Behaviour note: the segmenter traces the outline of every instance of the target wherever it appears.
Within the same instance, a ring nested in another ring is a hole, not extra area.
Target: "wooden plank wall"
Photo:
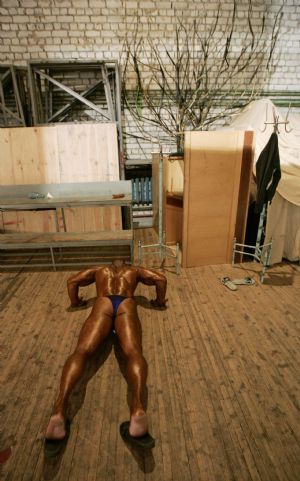
[[[18,185],[23,184],[111,181],[119,180],[119,172],[117,134],[116,125],[112,123],[102,124],[67,124],[27,128],[16,128],[0,129],[0,185]],[[86,232],[101,229],[113,230],[121,228],[121,216],[119,208],[84,208],[66,210],[66,218],[69,229]],[[33,212],[3,213],[0,222],[0,228],[6,233],[15,231],[28,232],[50,232],[56,229],[55,212]],[[59,225],[62,226],[62,221],[59,217]]]

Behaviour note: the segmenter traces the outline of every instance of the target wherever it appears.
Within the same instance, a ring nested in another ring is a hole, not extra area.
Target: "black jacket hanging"
[[[262,151],[257,161],[256,166],[257,199],[256,200],[255,213],[261,213],[264,204],[271,201],[275,194],[277,186],[281,177],[280,161],[278,145],[278,138],[277,133],[273,132],[268,142]]]

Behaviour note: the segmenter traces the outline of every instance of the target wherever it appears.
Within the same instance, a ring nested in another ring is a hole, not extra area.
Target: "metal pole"
[[[152,247],[157,247],[158,249],[157,253],[159,254],[161,261],[167,257],[167,251],[168,247],[166,244],[165,233],[163,229],[163,210],[164,206],[163,191],[163,163],[164,159],[163,157],[162,146],[160,145],[159,153],[158,170],[158,236],[159,240],[158,244],[150,245],[144,245],[143,248]],[[176,266],[176,274],[179,274],[179,245],[177,242],[175,255],[170,256],[175,258]],[[140,266],[142,257],[142,249],[141,240],[138,243],[138,262]]]
[[[65,214],[63,206],[61,209],[62,215],[63,224],[64,232],[68,232],[67,231],[66,225]]]
[[[179,244],[177,241],[176,246],[176,273],[178,276],[180,272],[179,265]]]
[[[261,212],[259,221],[258,232],[256,242],[255,255],[259,255],[259,251],[262,234],[263,230],[264,222],[266,214],[266,205],[265,203]]]
[[[233,248],[232,255],[232,265],[234,265],[235,258],[236,244],[236,238],[234,238]]]
[[[119,135],[119,153],[120,159],[119,157],[120,169],[120,179],[123,180],[125,179],[125,159],[123,142],[122,125],[121,97],[121,75],[120,68],[117,61],[115,63],[115,83],[116,81],[115,89],[116,107],[117,127]]]
[[[54,271],[56,271],[55,259],[54,258],[53,249],[54,248],[50,247],[50,251],[51,255],[52,263]]]
[[[141,249],[142,249],[141,245],[141,241],[139,239],[138,244],[138,265],[141,265]]]

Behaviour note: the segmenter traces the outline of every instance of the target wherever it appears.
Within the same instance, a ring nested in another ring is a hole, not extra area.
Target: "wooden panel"
[[[110,181],[119,181],[118,147],[116,125],[112,123],[106,124],[63,124],[41,127],[0,129],[0,185],[50,184],[59,183]],[[96,229],[102,225],[107,229],[120,229],[122,224],[120,208],[110,208],[99,210],[91,208],[87,210],[78,210],[78,218],[71,217],[70,224],[74,224],[77,231],[85,232]],[[27,212],[16,214],[5,214],[4,223],[5,232],[24,231],[32,232],[37,231],[50,232],[55,226],[53,213],[41,212],[37,215]]]
[[[230,263],[236,218],[240,176],[244,137],[244,132],[223,132],[187,132],[185,143],[185,169],[183,247],[183,266],[188,267],[211,264]]]
[[[10,134],[9,136],[10,129],[0,128],[0,185],[10,184],[13,177],[13,164],[11,161],[11,155]]]
[[[106,231],[91,233],[61,233],[63,232],[55,233],[26,233],[18,235],[3,234],[0,238],[1,248],[6,246],[10,247],[12,243],[15,245],[22,244],[34,244],[41,245],[53,242],[53,243],[58,242],[62,243],[80,242],[82,241],[87,242],[91,241],[95,242],[100,241],[108,241],[131,240],[133,237],[133,231],[128,229],[128,230],[115,231],[112,235],[111,231]]]
[[[58,152],[58,140],[57,131],[59,130],[59,126],[48,126],[39,128],[37,142],[38,140],[38,151],[40,156],[39,160],[43,165],[44,176],[43,181],[44,184],[50,183],[48,184],[62,183],[61,176],[59,159]],[[29,181],[28,183],[34,183]]]
[[[177,243],[182,244],[182,229],[183,209],[179,207],[172,206],[166,205],[166,240],[167,244],[172,243]]]
[[[236,223],[235,229],[235,233],[234,237],[236,238],[238,243],[244,243],[245,237],[246,228],[247,220],[247,215],[249,202],[250,186],[250,182],[252,174],[252,167],[254,155],[253,141],[254,133],[255,132],[249,131],[244,133],[244,144],[242,156],[242,161],[239,192],[238,201]]]
[[[120,209],[119,207],[80,207],[76,208],[64,208],[67,231],[72,232],[91,232],[105,230],[117,230],[122,228]],[[60,217],[60,230],[62,230],[62,220]]]
[[[60,177],[60,182],[91,182],[99,180],[108,181],[119,180],[118,152],[116,124],[67,124],[58,126],[57,133],[59,149]]]
[[[107,181],[115,181],[119,179],[118,150],[116,124],[90,124],[68,125],[61,125],[57,132],[59,149],[60,177],[60,182],[84,182]],[[107,207],[107,208],[84,208],[66,209],[65,213],[66,217],[67,229],[74,232],[87,232],[105,229],[117,230],[122,228],[121,212],[120,208]]]
[[[114,181],[119,180],[120,176],[119,169],[119,164],[118,160],[119,156],[118,151],[117,132],[117,128],[116,124],[111,123],[109,124],[103,124],[101,131],[98,127],[99,124],[95,124],[94,129],[94,144],[93,146],[97,153],[97,178],[106,181]]]
[[[164,163],[164,174],[165,196],[164,226],[166,234],[166,242],[171,244],[177,243],[182,244],[183,209],[184,170],[184,162],[183,158],[174,158],[166,156]]]
[[[184,183],[184,160],[180,158],[173,159],[169,157],[166,157],[164,162],[165,184],[165,188],[167,192],[175,193],[179,193],[179,192],[183,193]]]
[[[11,163],[12,168],[11,172],[12,176],[8,184],[24,184],[29,183],[29,179],[37,183],[43,182],[44,178],[43,172],[41,170],[43,166],[39,166],[38,163],[39,155],[37,141],[37,134],[36,136],[37,129],[31,128],[13,128],[9,129],[10,149],[10,158],[6,160]]]
[[[55,128],[51,127],[47,128],[17,128],[1,129],[0,148],[9,145],[9,151],[6,147],[5,158],[5,167],[4,172],[0,172],[2,185],[8,185],[40,183],[47,181],[50,183],[60,182],[58,157],[57,154],[57,138]],[[13,232],[48,232],[56,230],[55,213],[51,212],[3,212],[3,228],[6,233]],[[0,164],[3,164],[1,153],[1,160]]]
[[[55,211],[21,211],[3,212],[3,227],[5,233],[20,232],[56,232],[56,224]]]

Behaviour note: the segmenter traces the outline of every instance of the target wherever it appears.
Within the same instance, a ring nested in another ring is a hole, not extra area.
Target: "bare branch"
[[[239,2],[234,0],[232,10],[228,13],[225,25],[220,23],[222,6],[220,0],[213,22],[207,15],[204,8],[203,16],[188,24],[181,18],[177,18],[174,28],[174,42],[162,42],[158,39],[152,40],[150,34],[146,39],[139,31],[139,21],[131,39],[126,39],[123,50],[121,62],[123,66],[123,94],[125,107],[128,109],[140,132],[149,124],[176,140],[178,148],[182,146],[182,138],[177,134],[185,129],[199,130],[210,127],[215,122],[222,121],[238,108],[244,106],[258,94],[274,63],[274,54],[281,27],[282,6],[274,16],[271,32],[267,32],[266,11],[262,14],[259,25],[253,21],[253,0],[249,0],[246,16],[246,26],[243,32],[237,31],[237,22]],[[240,41],[236,43],[237,33]]]

